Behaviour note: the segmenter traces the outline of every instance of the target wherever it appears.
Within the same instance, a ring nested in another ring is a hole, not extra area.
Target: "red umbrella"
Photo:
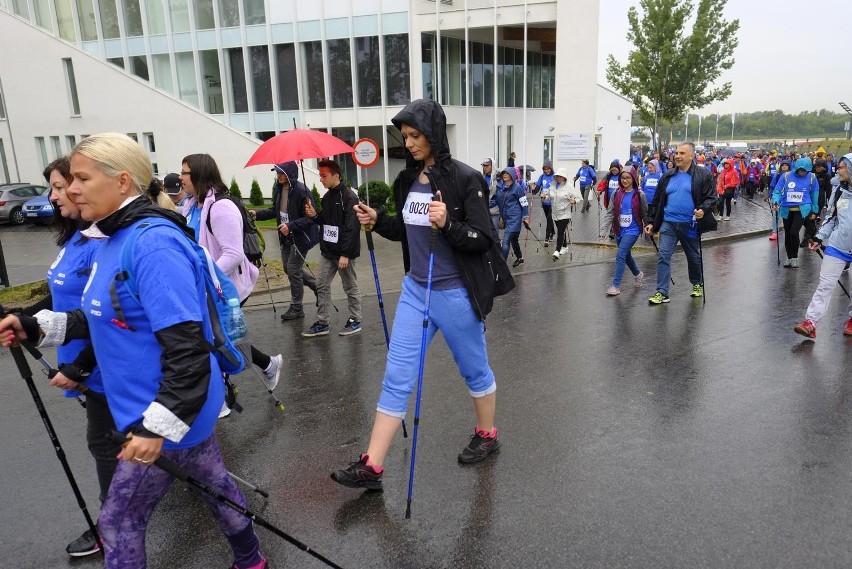
[[[291,161],[299,161],[311,158],[320,158],[352,153],[354,149],[348,144],[336,137],[325,132],[305,129],[294,129],[275,136],[265,142],[258,148],[245,165],[246,167],[254,165],[275,164]]]

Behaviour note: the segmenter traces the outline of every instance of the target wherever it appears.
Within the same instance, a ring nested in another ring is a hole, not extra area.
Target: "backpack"
[[[260,267],[262,263],[263,253],[265,249],[265,241],[261,233],[257,228],[254,220],[250,215],[240,199],[234,197],[227,194],[222,194],[214,197],[214,203],[224,198],[235,204],[240,212],[243,222],[243,251],[248,260],[253,264]],[[210,216],[208,215],[206,225],[209,232],[213,235]]]
[[[229,338],[224,327],[230,315],[228,298],[240,298],[236,287],[214,262],[207,250],[190,239],[172,222],[164,218],[151,217],[146,219],[135,227],[122,246],[119,256],[119,265],[120,271],[111,285],[110,296],[119,321],[123,322],[123,316],[120,310],[115,281],[125,281],[130,292],[137,301],[139,300],[134,277],[130,269],[133,265],[132,252],[136,241],[143,232],[153,227],[164,226],[173,228],[186,239],[196,256],[201,267],[205,269],[202,273],[206,290],[206,303],[213,335],[213,344],[204,339],[206,349],[214,355],[222,372],[231,375],[236,375],[245,369],[245,359],[240,351]]]

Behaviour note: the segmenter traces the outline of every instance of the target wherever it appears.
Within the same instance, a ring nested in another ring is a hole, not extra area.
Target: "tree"
[[[321,197],[319,193],[315,184],[312,185],[311,193],[313,198],[314,204],[314,208],[317,214],[321,213],[322,207]]]
[[[264,200],[261,189],[258,182],[255,177],[252,182],[250,196],[249,200],[251,204],[256,206],[260,206],[264,204]]]
[[[640,5],[643,12],[641,18],[635,6],[628,9],[628,19],[630,26],[628,37],[634,48],[628,55],[627,61],[623,66],[610,54],[607,60],[606,79],[615,89],[632,102],[644,124],[650,125],[655,138],[658,131],[665,131],[659,126],[665,121],[670,125],[682,123],[688,110],[704,108],[714,101],[726,100],[732,92],[732,83],[727,82],[720,86],[713,86],[724,70],[730,70],[734,63],[733,52],[738,43],[739,20],[728,22],[721,17],[728,0],[699,0],[696,11],[691,0],[641,0]],[[693,14],[692,31],[687,35],[686,27]]]
[[[241,192],[238,184],[234,177],[232,177],[232,181],[229,190],[229,194],[233,197],[235,197],[241,200],[242,198]]]
[[[387,204],[388,198],[391,194],[391,189],[383,180],[371,180],[369,183],[369,189],[370,197],[369,204],[372,208],[376,209]],[[366,189],[367,185],[366,183],[360,185],[357,192],[359,199],[367,203]]]

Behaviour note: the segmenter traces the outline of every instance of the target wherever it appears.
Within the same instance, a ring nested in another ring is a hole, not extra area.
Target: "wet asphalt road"
[[[777,268],[774,246],[765,237],[705,247],[707,304],[690,298],[684,255],[676,252],[671,304],[651,308],[655,257],[638,259],[648,279],[640,291],[624,285],[621,297],[603,296],[613,267],[608,263],[520,275],[516,291],[498,300],[487,323],[490,359],[498,380],[498,416],[503,452],[482,464],[463,468],[455,459],[473,429],[472,405],[443,340],[437,338],[427,356],[412,520],[404,520],[410,443],[399,436],[388,458],[383,495],[338,487],[327,476],[366,448],[384,363],[384,340],[375,296],[364,298],[365,331],[358,336],[303,339],[298,334],[310,321],[283,324],[268,309],[248,313],[255,344],[266,352],[284,354],[288,369],[277,391],[288,409],[280,413],[250,374],[240,376],[242,412],[220,422],[217,431],[230,470],[271,492],[269,501],[250,495],[249,504],[267,519],[345,567],[848,567],[852,562],[850,498],[852,494],[852,386],[847,362],[852,340],[841,336],[848,301],[838,289],[814,343],[792,333],[792,324],[801,319],[818,278],[819,258],[805,253],[801,270]],[[69,562],[63,549],[85,526],[34,407],[7,351],[0,353],[0,379],[6,387],[0,402],[0,567],[100,567],[97,559]],[[230,551],[200,501],[178,483],[159,507],[148,531],[149,568],[227,567]],[[85,417],[78,405],[44,386],[41,391],[90,507],[98,502],[94,470],[84,442]],[[260,528],[263,549],[277,567],[322,567],[319,562]],[[397,294],[385,294],[391,319]],[[371,292],[365,265],[362,291]],[[342,312],[332,330],[344,324]]]

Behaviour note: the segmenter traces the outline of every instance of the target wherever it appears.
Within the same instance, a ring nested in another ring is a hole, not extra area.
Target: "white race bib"
[[[338,243],[339,235],[339,228],[336,226],[324,225],[323,234],[323,240],[332,243]]]
[[[519,202],[522,207],[528,207],[528,200],[526,196],[522,196],[519,198]]]
[[[579,180],[581,184],[581,185],[585,183],[587,181],[587,177],[585,175],[581,175],[580,177],[579,175]]]
[[[619,182],[618,183],[618,178],[613,178],[613,179],[609,181],[609,186],[608,184],[609,189],[613,190],[617,190]]]
[[[289,214],[287,213],[281,213],[281,222],[283,223],[287,223],[290,221],[289,218]]]
[[[646,181],[646,187],[657,187],[658,185],[659,179],[657,178],[648,178]]]
[[[425,193],[418,193],[413,192],[409,193],[403,209],[403,219],[405,224],[410,225],[430,227],[429,216],[429,204],[432,198],[431,194]]]
[[[804,192],[800,192],[787,192],[787,202],[792,203],[803,203],[803,198]]]
[[[625,228],[630,227],[632,223],[633,218],[632,214],[621,214],[619,220],[620,227]]]

